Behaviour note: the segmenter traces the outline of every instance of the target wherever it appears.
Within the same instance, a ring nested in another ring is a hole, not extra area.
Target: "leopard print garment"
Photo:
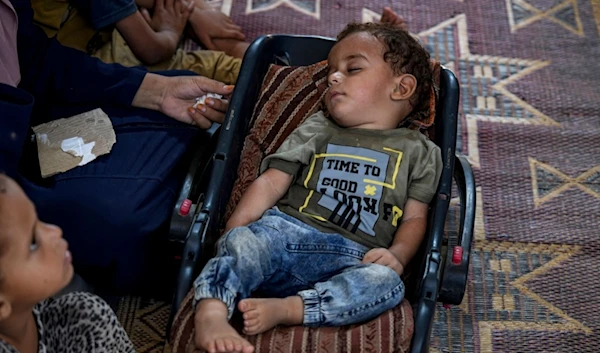
[[[37,305],[33,311],[36,318],[40,340],[39,344],[38,353],[98,353],[135,352],[134,347],[110,306],[102,299],[92,294],[83,292],[72,292],[59,297],[49,299]],[[15,348],[0,339],[0,353],[19,353]]]

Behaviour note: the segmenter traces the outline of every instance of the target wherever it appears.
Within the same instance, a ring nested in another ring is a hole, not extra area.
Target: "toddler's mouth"
[[[341,92],[337,91],[330,91],[329,94],[329,99],[332,100],[336,97],[341,96],[342,94]]]

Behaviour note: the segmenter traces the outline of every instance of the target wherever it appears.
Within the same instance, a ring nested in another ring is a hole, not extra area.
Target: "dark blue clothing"
[[[87,272],[101,273],[106,282],[122,290],[128,290],[138,285],[153,265],[159,262],[156,256],[168,256],[164,251],[155,253],[164,239],[164,226],[169,219],[185,170],[182,165],[185,152],[198,130],[188,125],[180,123],[157,112],[129,106],[145,74],[144,70],[125,68],[117,64],[106,64],[81,52],[61,46],[56,40],[47,38],[42,30],[32,24],[32,12],[29,1],[11,1],[19,17],[18,46],[22,80],[18,88],[0,85],[0,169],[17,179],[36,206],[41,220],[61,226],[73,254],[75,267],[84,277]],[[40,123],[80,113],[101,107],[110,117],[116,133],[116,142],[110,154],[99,157],[93,162],[47,179],[40,179],[35,145],[31,146],[29,127]]]
[[[103,0],[71,0],[71,2],[79,11],[83,16],[87,18],[95,29],[101,29],[115,24],[120,20],[136,12],[138,10],[134,0],[113,0],[109,1]]]

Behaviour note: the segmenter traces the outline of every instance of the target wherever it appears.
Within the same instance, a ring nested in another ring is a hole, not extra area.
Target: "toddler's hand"
[[[193,35],[197,37],[198,41],[208,49],[211,50],[221,50],[213,42],[214,39],[228,39],[241,41],[245,41],[245,36],[241,31],[241,27],[237,25],[227,16],[219,11],[207,9],[198,9],[193,12],[190,18],[190,24],[193,31]]]
[[[375,248],[368,251],[365,255],[362,261],[363,264],[373,263],[382,265],[390,268],[400,275],[404,272],[404,267],[392,252],[385,248]]]
[[[171,32],[178,40],[181,36],[192,11],[194,8],[194,2],[191,0],[156,0],[152,17],[146,9],[142,9],[141,12],[143,16],[155,32]]]

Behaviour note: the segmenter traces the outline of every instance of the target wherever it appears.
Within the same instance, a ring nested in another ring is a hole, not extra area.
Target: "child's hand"
[[[241,41],[245,41],[245,36],[241,31],[241,27],[237,25],[227,16],[219,11],[207,9],[196,9],[192,14],[189,21],[193,32],[191,36],[195,36],[200,43],[206,47],[206,49],[213,50],[219,49],[213,42],[214,39],[229,39]]]
[[[171,33],[176,40],[178,41],[181,36],[192,11],[194,8],[194,2],[190,0],[156,0],[152,17],[146,9],[142,9],[141,12],[144,18],[155,32],[160,32]]]
[[[385,248],[375,248],[368,251],[365,255],[362,261],[363,264],[373,263],[382,265],[390,268],[400,275],[403,275],[404,267],[392,252]]]

